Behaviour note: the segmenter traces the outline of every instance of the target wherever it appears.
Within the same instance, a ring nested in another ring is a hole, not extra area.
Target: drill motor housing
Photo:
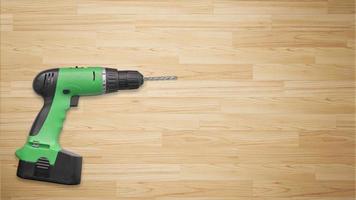
[[[62,129],[66,114],[70,107],[74,107],[78,106],[79,96],[87,96],[98,95],[129,89],[137,89],[143,84],[144,80],[142,74],[137,71],[120,71],[111,68],[95,67],[72,67],[68,68],[58,68],[46,70],[39,73],[35,78],[33,82],[33,90],[44,99],[44,103],[33,124],[26,142],[23,147],[16,151],[16,155],[19,159],[19,163],[16,175],[22,178],[72,185],[79,184],[81,180],[82,157],[72,152],[62,149],[59,143],[59,136]]]

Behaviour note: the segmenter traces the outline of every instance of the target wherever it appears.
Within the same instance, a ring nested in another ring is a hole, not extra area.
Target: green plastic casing
[[[21,160],[31,162],[36,162],[41,157],[46,157],[51,165],[54,165],[58,152],[62,149],[59,143],[59,136],[61,132],[66,115],[66,113],[70,107],[70,101],[73,96],[99,95],[104,93],[105,89],[103,86],[103,78],[102,76],[104,68],[100,67],[74,67],[70,68],[59,68],[55,92],[51,106],[48,115],[38,133],[34,136],[29,135],[24,146],[16,151],[16,156]],[[35,143],[37,147],[33,147]]]

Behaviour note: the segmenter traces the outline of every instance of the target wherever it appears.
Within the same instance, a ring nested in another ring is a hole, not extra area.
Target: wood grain
[[[202,0],[162,1],[67,0],[52,2],[46,0],[24,1],[1,0],[0,30],[1,35],[0,108],[1,199],[18,200],[48,199],[53,200],[89,199],[158,200],[350,200],[355,198],[355,4],[353,0],[271,0],[257,1],[235,0]],[[16,177],[17,161],[14,153],[24,142],[31,125],[43,102],[32,90],[32,80],[39,71],[52,67],[77,65],[110,67],[138,70],[147,75],[178,75],[180,80],[173,82],[149,82],[137,91],[125,91],[110,95],[80,98],[79,107],[71,110],[68,114],[61,137],[62,146],[83,156],[84,160],[81,186],[68,186],[25,180]]]

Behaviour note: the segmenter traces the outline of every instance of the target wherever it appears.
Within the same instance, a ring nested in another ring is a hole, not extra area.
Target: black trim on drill
[[[106,93],[116,92],[118,89],[118,73],[117,69],[109,68],[104,68],[106,76],[105,78],[106,84]]]
[[[41,95],[42,96],[44,100],[44,104],[37,116],[32,126],[29,134],[32,136],[38,134],[50,110],[54,96],[58,77],[58,73],[59,69],[57,68],[55,69],[51,69],[40,72],[35,78],[33,82],[33,88],[37,94]]]
[[[82,161],[82,157],[74,153],[65,150],[61,150],[58,154],[54,165],[50,165],[48,159],[44,157],[39,158],[35,163],[20,160],[17,171],[17,176],[21,178],[42,181],[50,182],[69,185],[73,185],[80,184],[81,179]]]

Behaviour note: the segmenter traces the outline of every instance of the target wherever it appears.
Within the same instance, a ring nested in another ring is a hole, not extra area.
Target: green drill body
[[[99,67],[92,67],[88,68],[60,68],[58,74],[57,82],[55,92],[51,106],[47,116],[39,132],[34,135],[29,135],[26,144],[21,148],[16,151],[16,154],[19,159],[30,162],[36,162],[41,157],[46,157],[51,165],[54,165],[58,153],[61,149],[59,142],[59,137],[66,115],[66,113],[70,107],[70,102],[72,97],[88,95],[98,95],[104,93],[102,74],[103,68]],[[93,76],[95,73],[95,79]],[[69,93],[63,91],[69,91]]]
[[[82,157],[74,153],[62,149],[59,143],[59,138],[67,112],[70,107],[76,107],[80,96],[93,95],[97,95],[128,89],[134,89],[138,88],[143,84],[144,80],[143,76],[138,71],[117,71],[116,69],[97,67],[73,67],[69,68],[60,68],[47,70],[42,72],[37,75],[33,82],[33,87],[36,92],[44,98],[44,104],[32,126],[30,133],[24,146],[16,151],[16,155],[19,159],[19,164],[17,174],[21,178],[52,182],[63,184],[80,184],[81,175]]]

